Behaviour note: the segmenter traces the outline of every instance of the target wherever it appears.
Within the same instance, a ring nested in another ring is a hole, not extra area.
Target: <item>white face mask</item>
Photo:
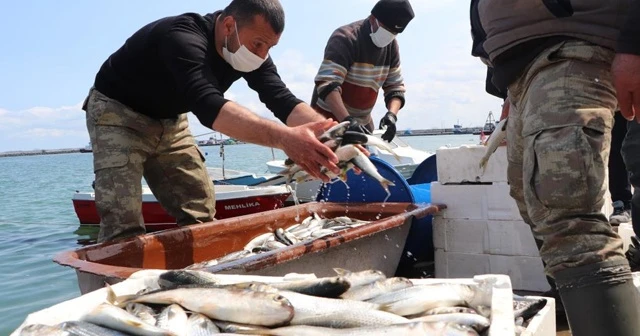
[[[255,70],[259,68],[266,60],[256,55],[249,50],[243,45],[234,53],[232,53],[228,50],[227,37],[225,37],[225,45],[222,50],[223,52],[223,57],[235,70],[243,72],[250,72]],[[241,45],[238,34],[237,22],[235,26],[236,31],[236,35],[238,40],[238,44]]]
[[[382,27],[380,25],[377,19],[376,18],[376,22],[378,26],[377,32],[369,34],[371,35],[372,41],[377,47],[382,48],[386,47],[389,44],[395,39],[395,35]]]

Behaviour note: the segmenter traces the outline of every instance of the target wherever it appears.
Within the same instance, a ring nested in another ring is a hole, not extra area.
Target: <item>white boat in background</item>
[[[397,160],[391,152],[372,146],[366,146],[367,150],[373,155],[392,165],[395,169],[399,171],[405,179],[410,178],[418,165],[433,154],[428,152],[413,148],[396,136],[390,143],[390,146],[399,157],[400,161]],[[293,201],[294,192],[301,203],[315,201],[318,192],[323,182],[316,180],[301,183],[297,185],[294,181],[291,185],[293,193],[287,201]],[[285,168],[284,160],[273,160],[267,162],[268,172],[271,174],[277,174]],[[381,130],[374,130],[373,135],[379,138],[385,133]]]

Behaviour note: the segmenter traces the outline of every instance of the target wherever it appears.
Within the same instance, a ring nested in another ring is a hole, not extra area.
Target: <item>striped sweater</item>
[[[366,19],[343,26],[335,30],[329,39],[325,49],[324,59],[315,78],[315,86],[311,103],[314,108],[325,115],[333,117],[328,106],[324,100],[331,91],[337,90],[341,93],[343,102],[349,114],[357,119],[361,124],[366,125],[372,123],[371,112],[376,102],[380,87],[384,90],[385,101],[386,105],[392,97],[398,97],[404,106],[404,95],[405,89],[400,66],[399,46],[396,40],[383,48],[379,48],[373,44],[370,36],[371,30],[370,20]]]

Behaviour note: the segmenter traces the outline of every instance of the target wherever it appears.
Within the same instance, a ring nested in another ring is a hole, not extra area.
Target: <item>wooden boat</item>
[[[368,225],[348,229],[316,239],[239,260],[210,267],[206,270],[215,273],[266,275],[283,275],[289,273],[314,273],[318,276],[336,275],[332,268],[339,267],[352,270],[378,269],[391,276],[395,273],[413,220],[423,218],[444,209],[444,205],[401,203],[336,203],[312,202],[301,205],[148,234],[118,242],[112,242],[88,246],[76,250],[59,253],[54,259],[56,263],[76,269],[80,290],[83,294],[103,287],[105,282],[112,284],[122,281],[135,272],[144,269],[180,269],[193,264],[218,258],[234,251],[241,250],[250,240],[258,235],[295,224],[315,212],[326,218],[348,215],[352,218],[371,221]]]

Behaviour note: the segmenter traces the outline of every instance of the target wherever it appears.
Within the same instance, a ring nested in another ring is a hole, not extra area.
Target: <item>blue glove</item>
[[[382,139],[388,142],[392,141],[396,134],[396,126],[395,124],[397,120],[397,116],[393,113],[391,112],[387,112],[383,118],[381,119],[379,127],[382,130],[383,126],[387,128],[386,129],[385,133],[382,135]]]

